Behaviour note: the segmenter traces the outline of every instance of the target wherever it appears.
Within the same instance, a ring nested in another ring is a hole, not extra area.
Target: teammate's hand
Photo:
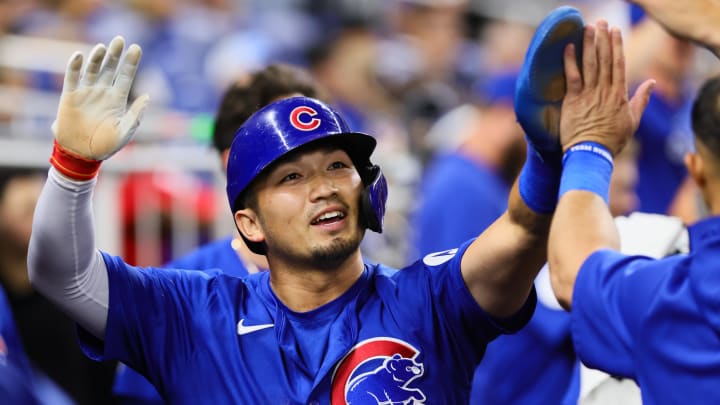
[[[637,129],[641,117],[648,103],[654,81],[648,80],[639,87],[632,99],[628,100],[628,95],[622,39],[619,29],[615,28],[609,31],[607,21],[599,20],[596,27],[590,25],[586,26],[584,35],[582,65],[582,75],[577,65],[574,48],[569,45],[564,54],[567,91],[561,110],[560,127],[560,140],[564,151],[574,144],[584,141],[593,141],[606,146],[614,156],[621,150]]]
[[[720,4],[715,0],[625,0],[643,8],[645,12],[658,22],[669,32],[678,37],[693,41],[699,45],[704,46],[720,58],[720,31],[717,27],[717,22],[720,18]]]
[[[129,92],[133,82],[142,53],[141,48],[135,44],[131,45],[123,57],[124,39],[118,36],[111,41],[107,48],[101,43],[94,47],[85,64],[81,52],[74,53],[68,62],[57,116],[52,128],[57,144],[63,149],[90,160],[105,160],[129,142],[137,126],[149,99],[147,95],[139,96],[128,109],[127,104]]]

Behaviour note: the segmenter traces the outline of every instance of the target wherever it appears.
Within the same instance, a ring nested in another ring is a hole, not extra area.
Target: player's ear
[[[250,208],[246,208],[241,210],[236,211],[234,215],[235,223],[238,229],[245,238],[250,241],[260,243],[264,242],[264,232],[261,226],[256,212]]]
[[[688,152],[684,158],[684,162],[689,174],[698,187],[704,188],[706,181],[706,177],[704,171],[704,164],[703,159],[700,153],[696,152]]]

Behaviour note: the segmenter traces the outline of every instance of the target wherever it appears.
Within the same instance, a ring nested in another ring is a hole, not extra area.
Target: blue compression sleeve
[[[549,214],[553,212],[557,204],[561,172],[561,168],[558,156],[557,163],[552,161],[556,159],[543,159],[533,146],[528,141],[526,160],[519,177],[518,187],[521,198],[530,209],[539,214]]]

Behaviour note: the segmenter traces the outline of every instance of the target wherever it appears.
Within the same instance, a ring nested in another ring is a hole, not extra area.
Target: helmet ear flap
[[[361,208],[365,224],[367,228],[378,233],[382,233],[383,221],[388,194],[387,181],[379,166],[375,165],[371,165],[366,170],[366,177],[369,181],[364,181],[365,185],[362,195],[361,204]]]

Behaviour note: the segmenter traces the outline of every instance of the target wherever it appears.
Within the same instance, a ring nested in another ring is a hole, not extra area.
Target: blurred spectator
[[[65,40],[86,41],[91,39],[88,31],[93,19],[102,10],[104,0],[37,0],[40,7],[36,7],[32,13],[23,19],[21,29],[23,33],[33,36]]]
[[[637,82],[651,76],[657,82],[647,108],[644,113],[635,137],[638,142],[638,165],[639,179],[637,183],[637,192],[639,200],[639,211],[651,213],[667,214],[678,190],[685,179],[687,174],[683,161],[684,155],[693,148],[689,116],[692,93],[690,86],[690,76],[695,47],[689,42],[675,38],[668,34],[650,19],[636,16],[638,20],[634,26],[629,39],[628,61],[630,76]]]
[[[84,356],[77,344],[74,323],[52,304],[32,289],[27,276],[27,253],[34,208],[44,181],[44,171],[3,167],[0,171],[0,233],[3,242],[0,246],[0,281],[5,290],[16,321],[20,336],[32,364],[69,394],[77,404],[88,404],[111,403],[111,387],[115,364],[108,362],[95,362]]]
[[[369,121],[373,112],[389,107],[386,95],[375,75],[375,66],[379,57],[375,35],[365,24],[346,26],[333,33],[309,50],[307,56],[311,71],[318,83],[322,97],[328,101],[343,114],[351,128],[360,131],[367,131],[370,125]]]
[[[467,240],[478,235],[505,211],[511,185],[520,170],[525,158],[525,143],[522,130],[516,122],[512,103],[516,78],[516,72],[508,72],[485,78],[478,87],[482,104],[476,105],[465,105],[451,112],[437,123],[430,132],[428,138],[438,151],[438,155],[428,167],[420,183],[419,196],[410,233],[415,235],[413,244],[414,250],[408,259],[414,259],[429,253],[457,247]]]
[[[462,47],[464,14],[468,3],[464,0],[397,0],[389,23],[392,30],[381,44],[377,70],[382,82],[391,92],[397,101],[403,121],[408,133],[410,149],[424,164],[433,152],[428,147],[424,138],[433,122],[447,112],[461,104],[462,98],[456,84],[456,73]]]
[[[136,85],[139,92],[153,94],[154,106],[190,113],[208,113],[214,111],[217,105],[221,89],[215,85],[215,78],[209,75],[207,59],[212,48],[236,29],[243,15],[234,1],[215,0],[198,0],[188,1],[178,0],[144,1],[130,0],[126,10],[113,10],[103,14],[94,27],[95,40],[106,40],[113,35],[122,34],[130,41],[140,44],[144,51]],[[107,26],[114,27],[115,32],[108,32]]]
[[[5,0],[0,3],[0,33],[14,33],[19,31],[22,25],[23,19],[38,8],[39,0]]]

